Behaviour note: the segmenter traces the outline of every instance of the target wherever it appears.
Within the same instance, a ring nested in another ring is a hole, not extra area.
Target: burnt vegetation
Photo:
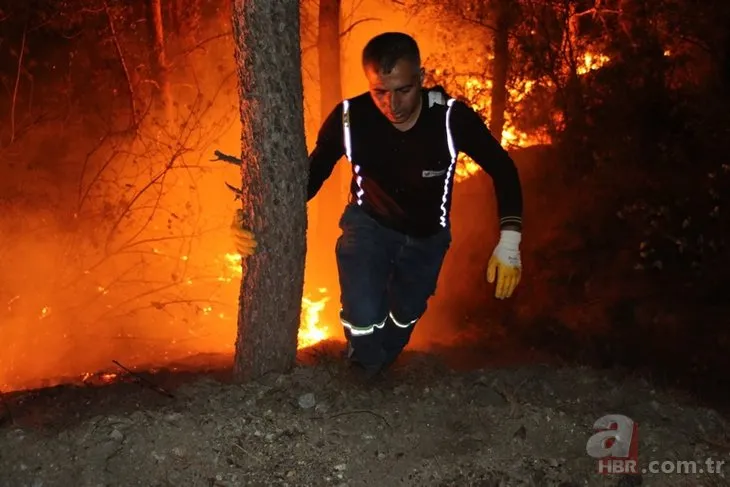
[[[656,378],[683,382],[706,392],[728,384],[719,376],[728,367],[729,307],[725,299],[730,251],[727,247],[730,131],[730,5],[726,2],[609,0],[597,1],[519,0],[415,2],[410,0],[391,4],[425,20],[423,29],[444,29],[444,47],[426,58],[429,80],[477,106],[496,133],[523,134],[506,140],[520,166],[525,188],[524,279],[515,298],[508,304],[494,304],[473,272],[473,295],[453,298],[494,325],[478,324],[481,336],[493,336],[495,326],[516,350],[536,349],[562,361],[646,369]],[[200,177],[216,169],[207,161],[220,137],[237,121],[238,104],[228,1],[125,1],[109,0],[14,2],[0,1],[0,161],[0,317],[0,342],[11,343],[48,306],[27,291],[55,298],[48,320],[65,313],[60,323],[41,329],[64,339],[64,351],[34,373],[46,378],[90,340],[130,340],[142,334],[140,320],[166,319],[179,324],[159,338],[208,336],[193,321],[221,300],[238,298],[211,290],[219,275],[210,260],[227,252],[225,222],[209,215]],[[201,262],[187,257],[205,234],[217,235],[218,242]],[[481,174],[460,183],[462,194],[472,194],[469,185],[489,189],[488,177]],[[316,37],[302,12],[302,45],[309,50]],[[484,246],[478,256],[486,258],[487,221],[480,239],[461,238],[462,245]],[[452,255],[443,285],[464,266]],[[51,344],[40,339],[18,342],[27,347]],[[169,347],[143,342],[156,353]],[[198,291],[186,281],[208,282]],[[115,342],[114,353],[128,349]],[[161,38],[155,22],[165,27]]]

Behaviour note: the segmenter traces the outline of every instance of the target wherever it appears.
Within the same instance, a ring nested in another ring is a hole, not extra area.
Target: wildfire
[[[491,113],[491,98],[486,95],[492,87],[492,80],[470,77],[464,82],[465,97],[472,101],[471,107],[479,113]],[[536,136],[517,130],[512,123],[509,113],[505,113],[505,123],[501,135],[500,142],[503,147],[527,147],[544,142]],[[480,170],[479,166],[465,154],[459,153],[455,174],[455,182],[462,182]],[[511,103],[518,103],[528,95],[536,84],[529,80],[518,84],[507,92]]]
[[[591,71],[598,70],[611,60],[608,56],[598,53],[586,52],[583,56],[582,64],[578,65],[576,70],[579,75],[583,75]]]
[[[326,294],[327,290],[321,287],[318,291],[323,296],[318,299],[313,299],[309,296],[304,296],[302,300],[302,309],[300,325],[298,336],[298,349],[310,347],[326,339],[330,334],[327,326],[322,322],[321,317],[323,311],[330,298]],[[229,264],[230,269],[241,275],[241,255],[236,253],[227,253],[224,257]]]
[[[298,340],[298,348],[305,348],[313,345],[327,338],[328,334],[327,329],[321,326],[320,319],[321,314],[330,298],[326,296],[318,300],[313,300],[305,296],[302,301],[302,319],[299,331]],[[326,289],[322,288],[319,292],[325,293]]]
[[[491,99],[489,95],[492,88],[492,80],[475,77],[468,77],[464,83],[464,96],[472,102],[471,106],[475,111],[489,115],[491,111]],[[516,129],[508,110],[505,114],[505,123],[501,135],[500,142],[503,147],[518,147],[523,148],[549,142],[544,134],[523,132]],[[588,51],[581,56],[576,70],[579,75],[584,75],[592,71],[600,69],[610,61],[609,57],[603,54]],[[513,87],[508,89],[508,95],[509,103],[513,105],[519,105],[532,91],[536,86],[537,82],[533,80],[522,80],[515,83]],[[463,153],[458,156],[455,174],[455,181],[460,182],[466,180],[480,169],[478,165]]]

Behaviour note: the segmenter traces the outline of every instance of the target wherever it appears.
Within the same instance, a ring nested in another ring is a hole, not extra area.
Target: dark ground
[[[686,398],[662,391],[643,379],[587,369],[540,366],[506,367],[457,372],[432,355],[407,353],[385,381],[369,388],[355,381],[338,359],[339,345],[325,344],[301,353],[300,365],[289,374],[273,375],[245,386],[229,383],[225,367],[199,374],[173,374],[163,371],[145,377],[172,397],[126,375],[106,386],[69,385],[5,396],[5,418],[0,434],[0,486],[77,486],[370,485],[601,486],[638,485],[636,477],[600,476],[584,448],[594,421],[605,413],[622,413],[638,421],[640,462],[646,467],[649,461],[727,459],[730,452],[727,418]],[[673,486],[728,486],[724,475],[644,475],[642,485]]]

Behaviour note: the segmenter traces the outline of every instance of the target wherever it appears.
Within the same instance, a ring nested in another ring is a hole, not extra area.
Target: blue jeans
[[[432,236],[424,238],[414,238],[395,231],[381,225],[356,204],[348,204],[339,223],[342,233],[336,244],[336,254],[341,292],[341,321],[353,354],[352,358],[367,370],[376,371],[391,364],[408,343],[417,320],[425,313],[428,300],[435,292],[442,264],[451,242],[451,230],[447,228]]]

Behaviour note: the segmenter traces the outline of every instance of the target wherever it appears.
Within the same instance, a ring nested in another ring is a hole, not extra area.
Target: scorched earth
[[[355,382],[338,357],[339,348],[321,344],[289,374],[271,375],[243,386],[230,383],[223,374],[201,373],[184,376],[160,372],[149,377],[150,383],[121,379],[107,386],[66,386],[9,394],[3,398],[0,437],[0,486],[236,486],[243,485],[452,486],[473,485],[496,486],[730,486],[723,473],[696,475],[647,474],[640,476],[598,475],[595,461],[585,453],[595,419],[610,412],[629,416],[639,424],[639,464],[645,468],[649,461],[730,460],[726,418],[720,413],[659,389],[642,379],[586,369],[540,366],[488,369],[459,372],[447,368],[436,357],[412,352],[403,357],[388,379],[372,387]]]

